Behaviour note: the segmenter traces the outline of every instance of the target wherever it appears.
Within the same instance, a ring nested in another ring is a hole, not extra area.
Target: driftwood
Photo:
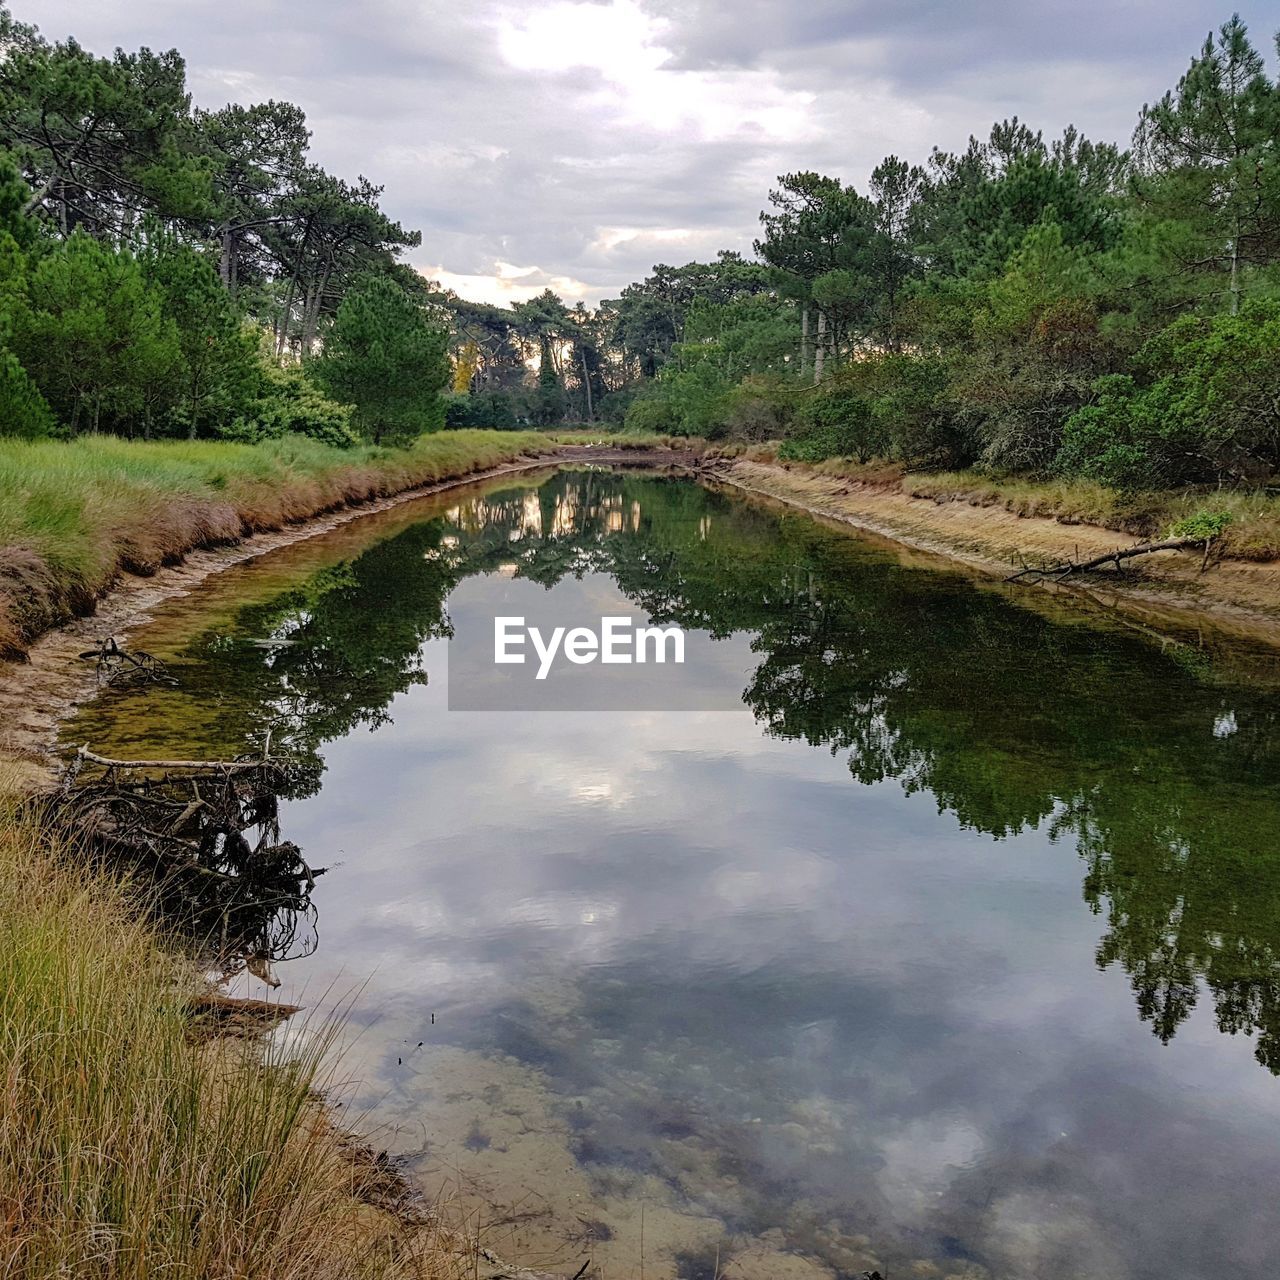
[[[230,773],[259,771],[265,768],[285,768],[284,762],[268,758],[254,758],[225,761],[152,759],[148,760],[124,760],[105,757],[94,753],[86,743],[77,749],[77,757],[83,761],[99,765],[112,770],[130,771],[189,772],[213,772]]]
[[[248,1016],[281,1020],[302,1011],[302,1006],[245,997],[235,997],[211,990],[192,996],[187,1006],[195,1014],[207,1014],[220,1017]]]
[[[1123,561],[1160,551],[1204,547],[1206,565],[1211,539],[1195,538],[1178,538],[1108,552],[1082,562],[1070,558],[1045,566],[1024,565],[1019,571],[1007,577],[1004,581],[1013,582],[1032,576],[1037,581],[1049,578],[1060,580],[1068,576],[1086,572],[1112,564],[1118,572]]]
[[[310,868],[297,845],[280,837],[279,798],[309,779],[310,768],[288,757],[270,755],[268,742],[261,756],[227,761],[114,759],[81,746],[68,765],[59,794],[51,800],[65,826],[82,836],[100,856],[125,865],[155,886],[154,903],[167,916],[195,934],[229,975],[247,970],[270,985],[278,986],[270,964],[314,950],[316,935],[311,893],[322,870]]]
[[[253,1037],[270,1030],[289,1017],[301,1011],[302,1006],[258,999],[234,997],[212,990],[191,996],[186,1005],[192,1020],[192,1038],[200,1040],[224,1037]]]
[[[176,686],[177,681],[168,675],[165,664],[159,659],[141,650],[131,652],[121,649],[113,636],[99,642],[98,648],[83,652],[78,656],[83,660],[95,660],[98,683],[116,686],[130,686],[146,684],[162,684]]]

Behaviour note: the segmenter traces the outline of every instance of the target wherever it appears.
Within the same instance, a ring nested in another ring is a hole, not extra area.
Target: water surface
[[[603,1277],[945,1276],[1272,1277],[1280,1251],[1280,991],[1280,697],[1183,643],[1169,645],[790,515],[666,477],[566,472],[405,506],[227,572],[206,590],[165,610],[137,643],[172,660],[179,689],[105,693],[69,730],[69,739],[136,756],[253,750],[265,724],[315,767],[283,812],[284,833],[327,871],[281,978],[314,1005],[352,988],[359,1107],[433,1194],[447,1188],[499,1251],[572,1273],[588,1256]],[[715,639],[696,677],[720,711],[449,712],[446,650],[453,625],[518,591],[682,625]]]

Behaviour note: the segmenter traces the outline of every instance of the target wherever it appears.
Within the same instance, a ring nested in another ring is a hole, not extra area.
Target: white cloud
[[[537,267],[521,267],[505,262],[495,262],[491,272],[462,273],[449,270],[442,264],[418,266],[418,270],[426,277],[470,300],[502,306],[528,300],[550,288],[571,304],[588,295],[589,286],[568,276],[550,274]]]

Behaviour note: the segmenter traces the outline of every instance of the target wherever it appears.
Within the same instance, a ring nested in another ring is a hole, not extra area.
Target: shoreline
[[[66,713],[97,691],[94,667],[79,660],[80,653],[110,637],[121,640],[150,619],[150,610],[191,593],[214,575],[274,551],[325,534],[362,517],[375,515],[423,498],[512,475],[573,463],[618,466],[688,465],[688,456],[673,450],[564,445],[544,454],[525,456],[516,461],[414,487],[390,495],[320,513],[277,530],[249,534],[234,542],[223,541],[191,551],[175,564],[166,566],[147,576],[124,572],[96,602],[93,611],[46,630],[31,643],[24,660],[0,662],[0,758],[23,769],[29,789],[36,790],[53,782],[55,732]]]
[[[938,558],[1001,584],[1027,560],[1090,556],[1143,545],[1144,539],[1095,524],[1067,523],[1052,517],[1016,514],[1001,507],[917,496],[898,488],[860,482],[792,466],[738,459],[722,459],[695,472],[700,478],[888,541],[900,547]],[[1145,627],[1183,634],[1211,630],[1229,642],[1263,645],[1280,651],[1280,563],[1222,559],[1202,573],[1199,554],[1163,550],[1130,562],[1123,571],[1099,570],[1065,582],[1035,581],[1008,588],[1020,595],[1033,590],[1075,601],[1088,611],[1135,619]]]

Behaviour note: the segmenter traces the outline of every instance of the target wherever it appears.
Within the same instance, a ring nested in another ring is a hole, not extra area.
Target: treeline
[[[381,189],[362,176],[349,184],[308,159],[310,135],[301,109],[283,102],[193,110],[178,52],[93,55],[72,40],[53,44],[0,8],[0,432],[32,437],[106,430],[127,436],[225,437],[252,440],[298,432],[335,443],[402,440],[442,424],[449,372],[447,327],[425,281],[398,257],[420,241],[380,209]]]
[[[1130,150],[1088,140],[1072,129],[1049,141],[1014,118],[957,153],[935,150],[923,165],[888,156],[863,190],[812,171],[784,175],[769,197],[753,259],[725,250],[713,262],[663,266],[600,307],[570,306],[550,291],[507,309],[467,301],[427,281],[401,259],[420,239],[381,210],[381,187],[331,176],[309,159],[304,114],[289,103],[193,109],[178,53],[91,54],[72,40],[52,44],[0,7],[0,432],[30,436],[108,431],[128,436],[268,438],[296,431],[331,442],[403,440],[443,425],[501,427],[600,421],[630,429],[751,441],[780,440],[786,457],[895,459],[912,468],[982,468],[995,473],[1082,476],[1122,488],[1268,483],[1280,464],[1280,88],[1237,17],[1208,39],[1175,88],[1141,111]]]
[[[1175,88],[1141,111],[1130,151],[1084,139],[1072,128],[1050,142],[1014,118],[957,154],[936,150],[923,166],[890,156],[876,168],[865,192],[816,172],[784,175],[762,215],[755,263],[725,252],[713,263],[660,268],[594,317],[603,339],[594,353],[569,334],[589,383],[594,361],[606,371],[594,393],[594,410],[631,428],[751,440],[783,438],[783,455],[799,458],[895,458],[914,468],[981,467],[995,472],[1083,476],[1125,488],[1266,483],[1280,465],[1280,88],[1237,17],[1208,39]]]

